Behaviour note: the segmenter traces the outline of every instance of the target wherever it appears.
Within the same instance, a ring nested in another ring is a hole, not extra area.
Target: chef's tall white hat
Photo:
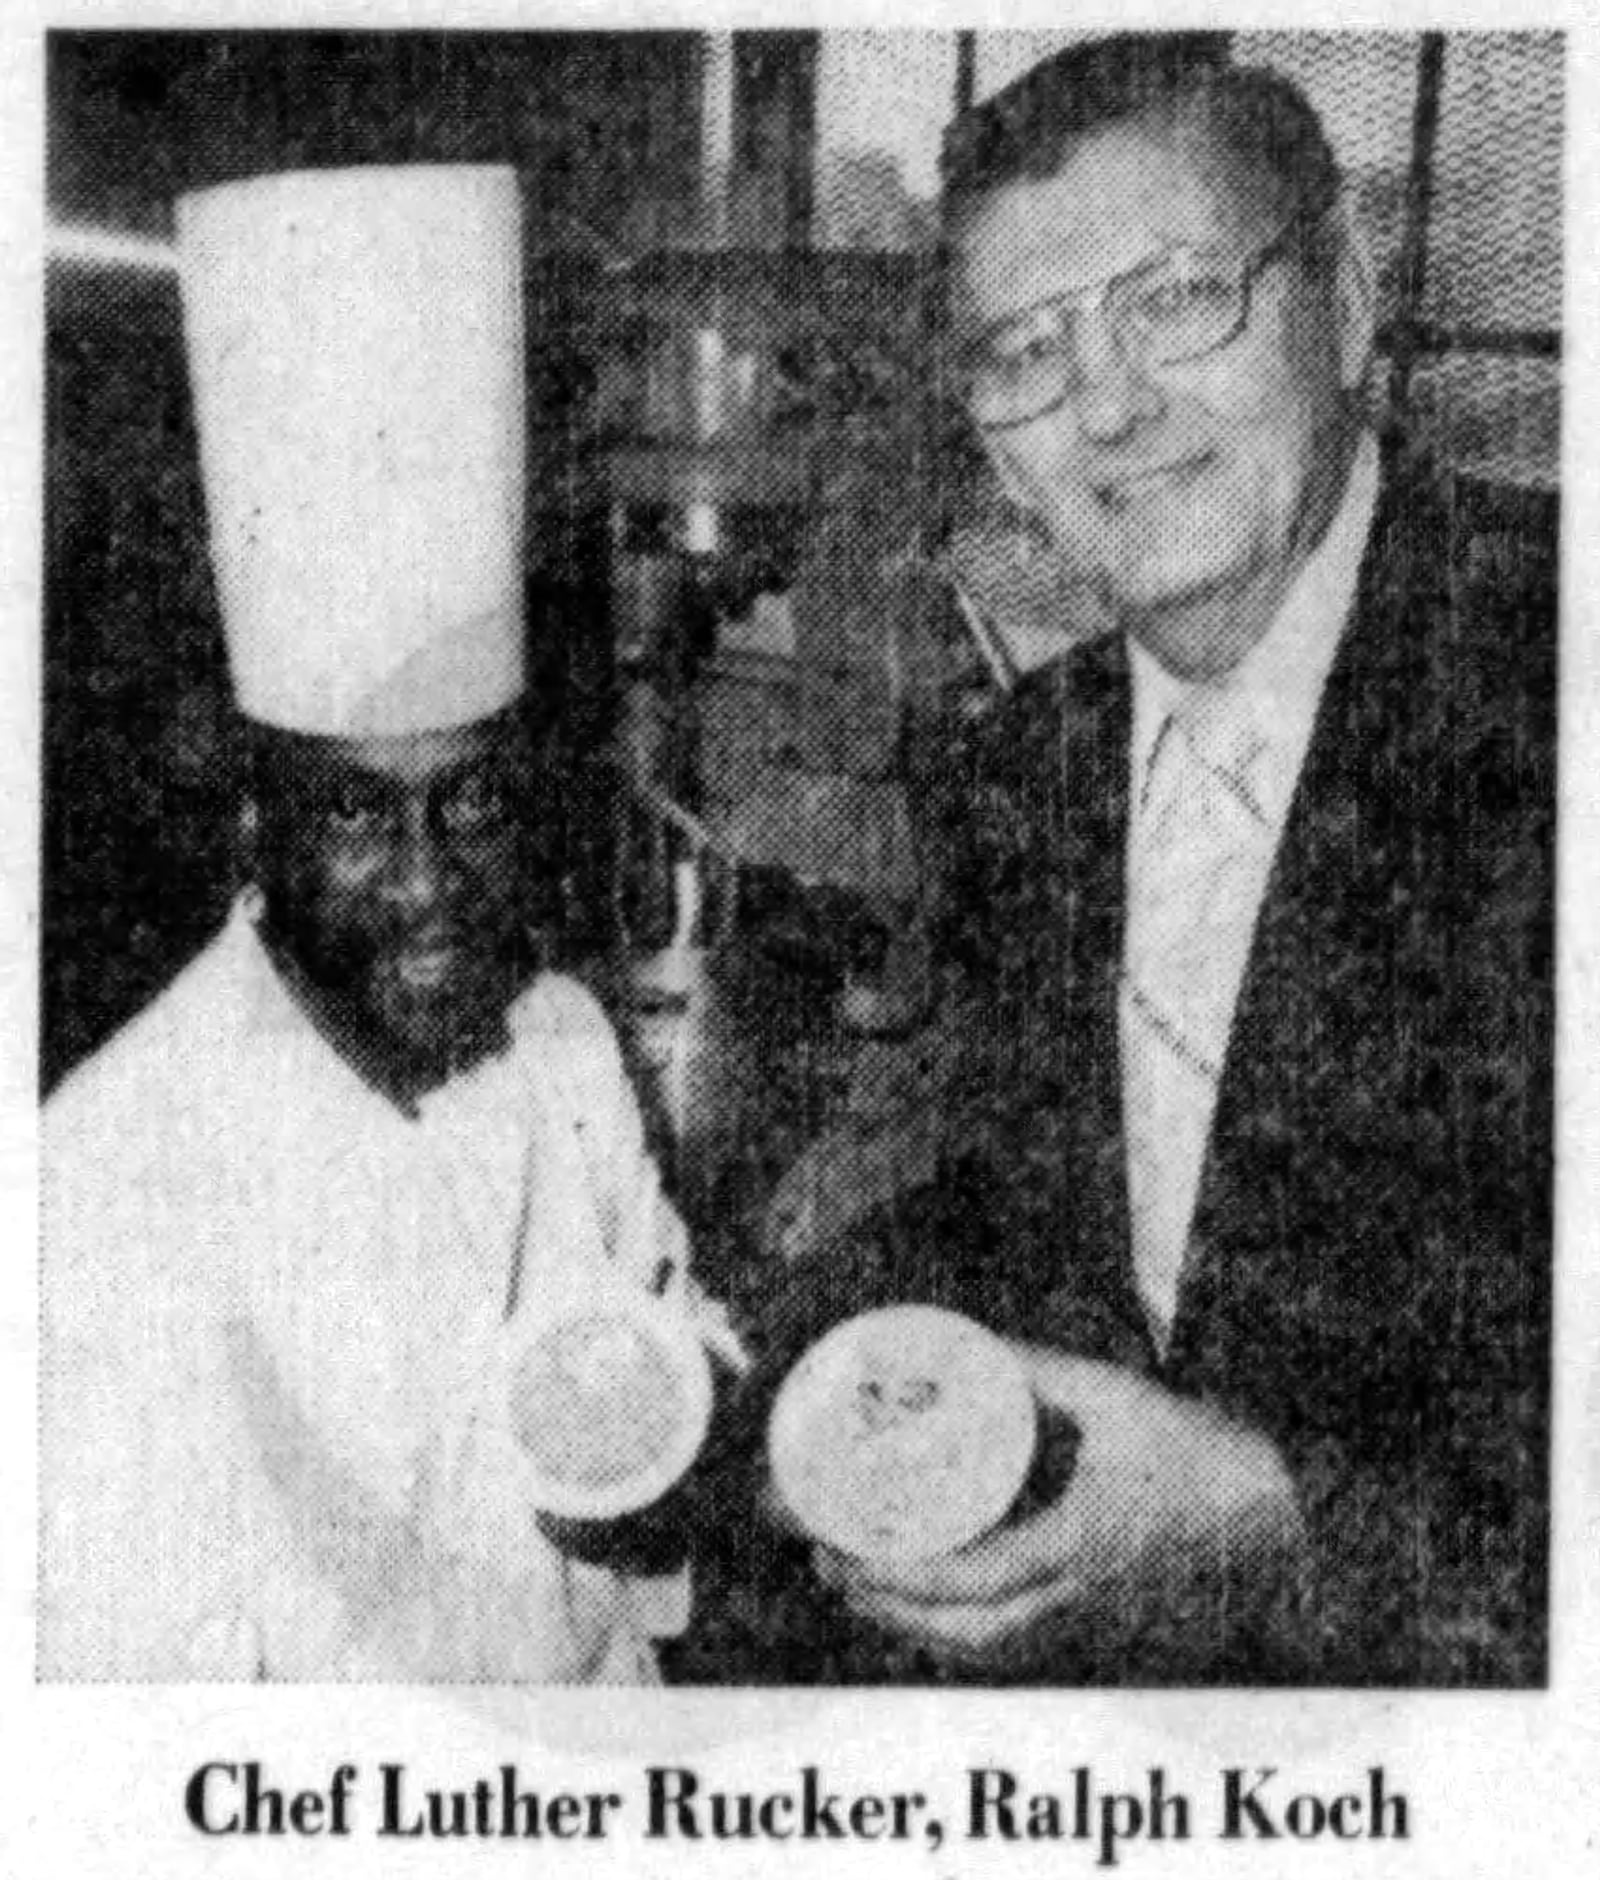
[[[524,364],[519,192],[510,168],[421,166],[293,172],[204,190],[179,200],[177,219],[182,300],[215,570],[237,703],[246,716],[271,726],[323,734],[376,735],[448,728],[494,713],[523,691]]]

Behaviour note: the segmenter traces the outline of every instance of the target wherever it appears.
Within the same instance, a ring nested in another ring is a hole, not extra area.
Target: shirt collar
[[[1266,634],[1220,684],[1204,685],[1175,677],[1137,642],[1129,642],[1134,693],[1133,753],[1136,802],[1161,734],[1171,716],[1202,715],[1250,725],[1265,743],[1266,756],[1255,776],[1265,812],[1276,826],[1286,815],[1326,679],[1351,609],[1377,499],[1380,457],[1375,436],[1363,432],[1338,510],[1318,545],[1297,576]]]
[[[271,1035],[296,1040],[317,1034],[274,967],[259,934],[247,891],[236,899],[230,914],[227,931],[228,943],[238,956],[243,1002],[243,1020],[248,1031],[255,1036]]]

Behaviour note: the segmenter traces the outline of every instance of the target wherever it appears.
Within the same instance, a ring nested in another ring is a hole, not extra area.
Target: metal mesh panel
[[[1563,70],[1560,34],[1451,34],[1446,43],[1434,189],[1422,310],[1431,322],[1482,328],[1558,328],[1561,315]]]
[[[1399,271],[1415,139],[1420,34],[1240,33],[1233,44],[1239,60],[1274,65],[1300,82],[1323,117],[1374,245],[1380,280],[1380,320],[1390,326],[1409,315],[1423,324],[1422,353],[1408,386],[1406,421],[1442,461],[1476,476],[1553,488],[1559,471],[1560,391],[1558,358],[1508,354],[1497,346],[1511,340],[1526,347],[1559,332],[1562,284],[1563,41],[1559,34],[1448,34],[1444,44],[1436,137],[1431,154],[1420,302],[1409,310],[1402,301]]]
[[[1488,480],[1542,488],[1556,488],[1559,476],[1560,410],[1560,368],[1558,360],[1478,353],[1447,353],[1419,364],[1412,383],[1410,405],[1411,430],[1439,459],[1468,474]]]

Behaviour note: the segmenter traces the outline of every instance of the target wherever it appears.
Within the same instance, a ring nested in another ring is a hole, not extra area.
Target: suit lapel
[[[1094,1298],[1137,1322],[1131,1282],[1116,994],[1124,923],[1130,688],[1125,646],[1118,635],[1055,667],[1032,693],[1022,735],[1010,734],[1006,761],[1014,765],[1007,796],[1020,816],[1019,838],[1027,875],[1018,897],[1006,901],[1014,964],[1001,980],[1016,1017],[1000,1031],[1026,1039],[1026,1058],[1010,1082],[1023,1101],[1008,1106],[1011,1142],[996,1144],[996,1167],[1017,1168],[1019,1146],[1035,1178],[1005,1181],[1006,1240],[1013,1252],[1029,1247],[1034,1263],[1029,1292],[1046,1302],[1057,1290]]]
[[[1064,1095],[1079,1119],[1080,1138],[1093,1145],[1092,1159],[1073,1157],[1077,1167],[1088,1169],[1088,1182],[1068,1203],[1083,1216],[1079,1252],[1101,1269],[1102,1284],[1117,1274],[1133,1300],[1119,1034],[1119,984],[1125,931],[1131,684],[1124,639],[1105,643],[1105,659],[1085,674],[1075,704],[1064,719],[1062,768],[1067,836],[1075,851],[1067,856],[1062,878],[1079,883],[1064,924],[1069,946],[1065,981],[1071,1007],[1058,1034]]]
[[[1318,1149],[1393,1112],[1402,1071],[1391,1027],[1373,1025],[1372,1014],[1388,1010],[1406,949],[1407,920],[1395,904],[1395,884],[1408,873],[1400,852],[1414,831],[1415,732],[1430,714],[1428,653],[1435,609],[1429,535],[1403,494],[1392,494],[1375,523],[1345,638],[1329,678],[1260,915],[1234,1020],[1171,1343],[1173,1370],[1207,1370],[1227,1299],[1231,1320],[1255,1316],[1262,1340],[1271,1340],[1275,1309],[1301,1285],[1318,1292],[1326,1275],[1284,1273],[1303,1253],[1306,1197],[1337,1213],[1333,1156],[1319,1159]]]

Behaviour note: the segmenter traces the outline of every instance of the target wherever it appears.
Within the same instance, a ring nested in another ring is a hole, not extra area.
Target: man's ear
[[[1335,247],[1333,293],[1341,388],[1348,393],[1357,390],[1367,378],[1375,347],[1377,298],[1376,269],[1370,239],[1363,221],[1349,202],[1341,200],[1331,212]]]

